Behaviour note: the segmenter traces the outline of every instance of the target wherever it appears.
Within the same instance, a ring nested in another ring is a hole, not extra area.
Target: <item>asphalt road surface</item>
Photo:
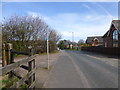
[[[44,85],[45,88],[118,88],[118,70],[117,66],[114,66],[109,63],[105,63],[104,60],[105,58],[105,60],[110,59],[107,57],[101,58],[103,60],[100,60],[100,57],[98,59],[96,54],[96,58],[93,58],[92,54],[86,53],[87,52],[77,51],[71,51],[67,50],[65,51],[61,51],[59,58],[56,63],[50,74],[50,76]],[[117,58],[116,61],[114,62],[117,62]]]

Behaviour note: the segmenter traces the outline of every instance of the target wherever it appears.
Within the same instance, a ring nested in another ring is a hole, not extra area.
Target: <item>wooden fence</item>
[[[19,77],[17,78],[21,79],[12,86],[10,87],[13,88],[18,88],[24,83],[26,83],[28,86],[28,88],[35,88],[35,68],[36,70],[35,63],[35,57],[38,55],[34,55],[30,56],[29,57],[16,62],[11,62],[11,59],[13,59],[13,57],[11,57],[12,55],[10,51],[11,51],[12,47],[12,45],[10,44],[5,44],[7,45],[3,44],[3,48],[2,57],[3,67],[0,68],[0,71],[2,71],[1,74],[0,72],[1,76],[3,76],[7,74],[9,74],[10,77],[14,76],[12,75]],[[18,68],[20,68],[18,67],[28,70],[28,73],[24,76],[22,77],[18,75],[18,74],[13,71]],[[26,67],[25,64],[28,64]]]

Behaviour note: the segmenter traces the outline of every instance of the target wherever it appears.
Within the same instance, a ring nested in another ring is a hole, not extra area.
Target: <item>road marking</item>
[[[70,59],[72,62],[74,66],[76,71],[80,77],[81,80],[83,84],[84,89],[85,88],[90,88],[90,85],[87,79],[84,74],[80,69],[80,68],[75,62],[73,58],[67,53],[66,54]]]
[[[101,60],[102,58],[99,58],[91,55],[85,55],[89,57],[91,57],[96,59],[100,59]],[[118,59],[114,59],[114,58],[110,59],[109,60],[113,60],[114,61],[114,60],[118,60]],[[103,59],[106,59],[106,58],[103,58]],[[107,59],[108,60],[108,59]]]
[[[90,55],[85,55],[87,56],[91,58],[92,58],[103,61],[104,62],[107,64],[108,64],[114,67],[118,67],[118,59],[111,59],[107,58],[109,59],[104,58],[100,58]]]
[[[58,61],[59,57],[63,54],[64,51],[62,49],[62,52],[61,50],[57,59],[53,64],[51,69],[48,74],[49,74],[42,87],[42,88],[46,88],[47,87],[48,79],[49,81],[51,74],[52,76],[52,71],[54,70],[55,66]]]

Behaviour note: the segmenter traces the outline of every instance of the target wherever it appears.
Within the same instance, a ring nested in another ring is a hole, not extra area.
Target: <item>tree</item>
[[[58,45],[59,48],[63,50],[64,48],[65,50],[65,41],[63,40],[61,40]]]
[[[78,42],[78,45],[82,45],[84,42],[83,38],[82,40],[81,38]]]
[[[40,52],[45,52],[46,50],[46,36],[47,38],[46,34],[48,30],[49,34],[49,40],[52,47],[51,48],[52,51],[55,50],[56,43],[58,42],[61,37],[61,35],[55,30],[50,28],[48,24],[46,24],[44,20],[43,21],[40,17],[24,16],[13,16],[3,22],[3,29],[2,27],[3,33],[3,42],[8,42],[13,43],[13,46],[15,50],[24,51],[28,50],[28,46],[31,45],[35,51]]]
[[[49,32],[49,42],[50,48],[50,52],[55,51],[53,50],[57,49],[57,46],[56,45],[59,40],[60,40],[61,36],[62,35],[53,29],[50,29]]]

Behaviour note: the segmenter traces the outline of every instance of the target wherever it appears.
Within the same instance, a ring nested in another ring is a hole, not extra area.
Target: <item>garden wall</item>
[[[93,46],[89,47],[82,47],[81,50],[84,51],[88,51],[101,53],[106,54],[113,55],[120,56],[120,47],[118,48],[112,48],[102,47],[98,47]]]

